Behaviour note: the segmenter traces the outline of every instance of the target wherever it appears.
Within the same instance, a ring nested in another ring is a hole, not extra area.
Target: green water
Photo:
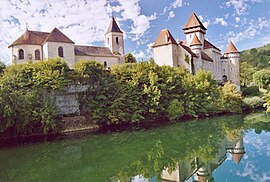
[[[70,181],[74,182],[81,181],[99,182],[108,181],[183,181],[191,181],[206,178],[210,181],[270,181],[270,116],[263,113],[254,113],[256,114],[228,116],[200,120],[196,120],[184,123],[178,123],[145,130],[129,131],[116,133],[99,134],[84,136],[77,139],[31,144],[9,148],[0,148],[0,181],[15,181],[36,182],[40,181],[49,182]]]

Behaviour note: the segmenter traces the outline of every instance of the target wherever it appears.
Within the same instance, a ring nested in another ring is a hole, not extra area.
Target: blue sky
[[[206,38],[223,51],[226,49],[229,40],[233,40],[239,51],[246,49],[265,45],[270,43],[270,0],[169,0],[0,0],[0,60],[10,65],[11,56],[11,52],[7,47],[26,30],[26,22],[30,30],[46,31],[49,32],[55,27],[57,27],[77,44],[82,45],[103,45],[104,34],[109,24],[111,15],[114,15],[125,35],[125,51],[133,53],[138,60],[147,59],[152,56],[152,51],[151,46],[161,30],[166,28],[170,30],[175,39],[184,40],[185,38],[182,29],[193,11],[196,13],[207,28]]]

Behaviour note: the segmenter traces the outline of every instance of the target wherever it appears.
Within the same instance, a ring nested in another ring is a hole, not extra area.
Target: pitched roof
[[[51,33],[46,32],[34,31],[26,30],[17,40],[12,43],[9,47],[11,47],[15,45],[21,45],[25,44],[34,45],[41,45],[45,42],[47,41],[50,42],[56,42],[73,43],[73,44],[75,43],[71,40],[59,30],[56,28],[54,28]]]
[[[202,44],[198,38],[196,34],[193,36],[193,37],[192,41],[190,45],[191,46],[198,45],[202,45]]]
[[[21,36],[10,45],[7,47],[12,47],[12,46],[25,44],[36,45],[41,45],[50,33],[46,32],[42,32],[26,30]]]
[[[69,43],[73,43],[74,45],[74,42],[65,35],[59,30],[56,28],[54,28],[50,34],[48,36],[44,42],[58,42]]]
[[[205,30],[206,30],[206,29],[197,16],[194,12],[192,14],[185,25],[183,29],[184,30],[191,28],[200,27]]]
[[[182,43],[179,44],[193,57],[197,57],[195,53],[188,47],[186,46]]]
[[[168,29],[163,29],[165,30],[162,30],[154,43],[155,44],[151,47],[155,47],[163,45],[172,44],[177,44],[177,43],[170,32],[169,31]]]
[[[202,59],[208,61],[213,62],[213,59],[206,54],[207,53],[201,52],[201,55]]]
[[[236,48],[232,42],[231,40],[228,46],[226,51],[224,52],[227,53],[239,53],[239,52]]]
[[[221,50],[208,41],[204,39],[204,49],[212,48],[216,49],[220,51]]]
[[[75,45],[75,55],[80,56],[103,56],[114,57],[114,56],[110,50],[109,48],[105,47],[89,46],[83,46]]]
[[[107,30],[106,34],[110,33],[111,32],[116,32],[123,33],[120,29],[115,20],[113,16],[110,24]]]

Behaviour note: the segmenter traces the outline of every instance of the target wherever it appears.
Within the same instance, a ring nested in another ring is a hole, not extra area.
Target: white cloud
[[[250,8],[250,4],[252,4],[262,2],[261,0],[229,0],[224,4],[228,7],[233,7],[235,10],[238,16],[239,15],[243,15],[249,13],[246,11]]]
[[[264,36],[261,40],[264,45],[266,45],[270,43],[270,35],[265,35],[267,36]]]
[[[146,57],[146,54],[141,50],[138,52],[134,52],[132,53],[136,58],[138,62],[139,60]]]
[[[210,20],[206,20],[208,21],[202,22],[206,29],[210,24],[211,23]]]
[[[220,24],[224,26],[228,26],[228,23],[223,19],[225,18],[215,18],[214,22],[212,23],[215,24]]]
[[[235,17],[235,21],[238,22],[240,21],[240,17]]]
[[[103,0],[93,0],[89,1],[79,0],[51,1],[44,1],[30,0],[26,1],[16,0],[0,0],[0,49],[1,47],[0,59],[5,61],[6,63],[10,63],[10,52],[7,47],[10,44],[25,31],[26,23],[28,23],[30,30],[34,30],[50,32],[55,27],[60,28],[61,31],[77,44],[91,44],[96,42],[103,41],[105,33],[108,27],[110,21],[110,17],[113,11],[117,15],[116,19],[121,26],[125,22],[131,22],[131,26],[129,30],[124,32],[127,37],[131,36],[134,41],[144,38],[145,34],[150,27],[150,21],[156,19],[156,13],[148,16],[142,14],[139,4],[139,0],[115,0],[111,1]],[[123,26],[120,27],[123,31]]]
[[[229,40],[233,40],[236,42],[238,42],[247,39],[252,39],[256,36],[260,34],[262,30],[266,29],[270,29],[270,21],[264,17],[260,17],[262,18],[258,18],[255,22],[255,20],[251,20],[248,24],[244,29],[245,30],[237,33],[233,31],[228,32],[227,35],[227,39]]]
[[[168,16],[168,20],[174,18],[175,16],[174,11],[170,11]]]
[[[178,8],[183,6],[183,1],[181,0],[174,0],[173,4],[172,2],[171,5],[171,6],[173,9]]]

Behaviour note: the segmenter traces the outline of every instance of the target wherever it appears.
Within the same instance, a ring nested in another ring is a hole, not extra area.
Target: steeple
[[[225,50],[225,54],[232,53],[239,53],[239,52],[236,48],[232,42],[231,40],[228,46],[226,52]]]
[[[185,25],[183,29],[185,33],[189,30],[192,29],[197,29],[203,32],[204,34],[206,30],[207,30],[201,22],[195,13],[193,12],[192,14]]]
[[[120,29],[115,20],[114,17],[112,17],[111,22],[107,30],[106,34],[113,32],[116,32],[123,33]]]

